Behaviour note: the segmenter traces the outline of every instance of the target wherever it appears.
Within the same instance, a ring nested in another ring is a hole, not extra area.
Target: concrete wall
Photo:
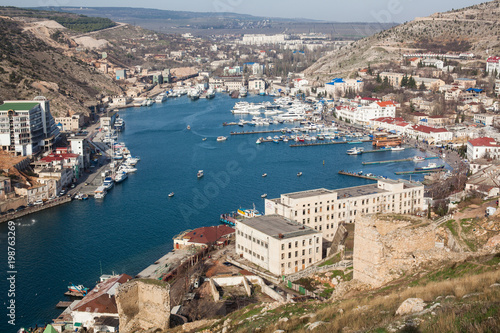
[[[139,280],[132,280],[119,287],[116,299],[120,323],[120,332],[134,332],[138,330],[158,329],[165,330],[169,329],[170,313],[170,284],[158,285],[156,280],[147,281]]]

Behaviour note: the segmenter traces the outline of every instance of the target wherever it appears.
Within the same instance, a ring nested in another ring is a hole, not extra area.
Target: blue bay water
[[[141,157],[137,172],[122,183],[115,186],[102,201],[77,201],[16,220],[16,327],[7,324],[6,307],[8,286],[4,277],[0,285],[0,300],[3,307],[0,332],[15,332],[18,328],[48,323],[62,312],[54,306],[63,298],[69,282],[93,287],[99,278],[101,263],[103,273],[126,273],[133,276],[172,249],[172,238],[183,230],[217,224],[219,214],[254,205],[262,212],[265,204],[260,194],[267,193],[269,198],[278,197],[282,193],[325,187],[331,189],[367,184],[373,181],[339,175],[338,170],[365,171],[395,179],[394,171],[412,170],[415,166],[414,162],[395,163],[362,167],[361,162],[404,158],[423,154],[413,149],[397,152],[386,152],[353,156],[346,155],[346,150],[354,146],[349,144],[292,148],[284,143],[254,144],[260,134],[229,136],[230,131],[242,131],[241,127],[235,126],[222,127],[222,122],[237,121],[240,117],[229,113],[236,100],[219,94],[215,99],[192,101],[184,97],[169,100],[165,103],[150,107],[132,108],[120,111],[120,115],[126,122],[126,130],[120,134],[118,141],[124,141],[133,154]],[[7,270],[6,245],[7,223],[0,226],[2,277]],[[268,97],[250,96],[245,100],[252,102],[272,100]],[[199,169],[203,169],[206,175],[199,180],[196,175]],[[216,138],[221,135],[229,137],[226,142],[217,142]],[[370,142],[356,145],[371,149]],[[174,197],[168,198],[169,192],[176,192]],[[277,124],[268,129],[285,127]],[[304,173],[301,177],[296,177],[299,171]]]

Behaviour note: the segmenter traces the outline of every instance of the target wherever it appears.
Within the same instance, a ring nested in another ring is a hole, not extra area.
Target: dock
[[[81,292],[76,292],[68,291],[63,294],[66,296],[72,297],[76,297],[83,298],[85,295]]]
[[[349,176],[366,179],[373,180],[377,180],[381,179],[381,178],[374,176],[368,176],[361,174],[349,172],[343,171],[339,171],[338,174]]]
[[[446,169],[435,169],[433,170],[417,170],[407,171],[395,172],[396,175],[400,175],[415,174],[433,173],[436,172],[446,171]]]
[[[351,143],[348,141],[337,141],[333,142],[319,142],[303,143],[291,144],[290,147],[297,147],[316,146],[333,145],[340,144],[344,144]],[[363,140],[360,142],[371,142],[371,140]]]
[[[382,161],[364,162],[362,162],[363,165],[367,165],[382,164],[389,163],[402,162],[411,161],[414,159],[412,158],[407,158],[405,159],[390,160]],[[436,159],[440,158],[436,156],[434,157],[426,157],[425,160]]]
[[[71,301],[59,301],[56,306],[56,308],[66,308],[70,306],[73,302]]]
[[[283,133],[287,132],[281,129],[276,129],[278,130],[272,130],[256,131],[252,131],[234,132],[230,132],[230,135],[237,135],[254,134],[262,134],[279,133]]]

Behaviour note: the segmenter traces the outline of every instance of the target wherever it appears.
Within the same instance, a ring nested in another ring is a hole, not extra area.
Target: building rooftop
[[[317,189],[304,191],[291,193],[285,194],[283,195],[293,199],[300,199],[308,197],[315,196],[331,194],[333,193],[333,191],[322,188],[321,189]]]
[[[319,233],[319,232],[311,228],[295,222],[286,219],[279,215],[266,215],[258,217],[243,220],[238,222],[253,228],[271,237],[278,239],[284,239]]]
[[[35,102],[5,102],[4,104],[0,105],[0,111],[17,110],[30,110],[35,107],[39,105],[41,103]]]

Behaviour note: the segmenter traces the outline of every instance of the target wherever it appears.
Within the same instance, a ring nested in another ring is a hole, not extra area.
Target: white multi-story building
[[[497,120],[499,116],[498,116],[495,114],[483,113],[479,113],[481,114],[474,114],[474,121],[475,123],[479,123],[485,126],[492,126],[494,125],[496,118]]]
[[[71,116],[65,117],[59,117],[55,118],[55,123],[56,121],[58,127],[59,125],[63,131],[71,131],[78,130],[83,127],[84,122],[84,118],[82,115],[76,114]]]
[[[337,117],[341,118],[344,121],[349,121],[356,124],[368,125],[371,120],[376,118],[387,117],[395,117],[396,113],[396,106],[391,102],[375,102],[367,106],[361,106],[356,108],[352,107],[337,107],[336,109]]]
[[[44,150],[45,142],[47,138],[52,144],[59,135],[59,131],[50,112],[49,101],[45,98],[40,96],[31,101],[5,101],[0,107],[0,145],[2,149],[16,154],[22,156],[32,155]]]
[[[477,159],[488,157],[492,159],[500,159],[500,144],[495,141],[495,139],[487,137],[481,137],[475,139],[469,140],[467,144],[467,159],[470,161]]]
[[[496,80],[495,83],[495,94],[498,96],[500,96],[500,80]]]
[[[431,143],[444,143],[453,140],[453,133],[448,131],[444,128],[437,128],[421,125],[414,125],[408,128],[406,133],[410,137],[420,141],[424,140]]]
[[[285,275],[294,273],[304,269],[312,265],[322,259],[322,238],[321,233],[309,227],[293,221],[288,220],[278,215],[266,215],[265,216],[257,217],[236,222],[236,253],[244,258],[276,275]]]
[[[245,34],[242,39],[241,44],[248,45],[254,45],[277,44],[284,44],[286,40],[290,39],[289,38],[289,35],[281,34],[272,35],[258,34]]]
[[[495,73],[496,70],[497,75],[500,74],[500,57],[496,56],[492,56],[487,59],[486,70],[488,73],[493,74]]]
[[[278,199],[265,199],[265,214],[277,214],[312,228],[322,233],[327,242],[333,240],[339,222],[354,223],[357,217],[364,214],[383,213],[390,212],[404,214],[411,214],[424,210],[424,186],[419,183],[383,179],[374,184],[334,190],[320,189],[284,194]]]
[[[410,123],[404,121],[404,119],[399,117],[398,118],[390,117],[382,117],[380,118],[375,118],[370,121],[370,125],[375,129],[384,130],[388,132],[392,131],[398,134],[404,134],[411,127]]]
[[[339,97],[344,96],[348,92],[358,93],[363,90],[364,84],[363,80],[351,79],[336,78],[331,81],[325,84],[325,89],[326,93],[330,94],[334,97]]]

